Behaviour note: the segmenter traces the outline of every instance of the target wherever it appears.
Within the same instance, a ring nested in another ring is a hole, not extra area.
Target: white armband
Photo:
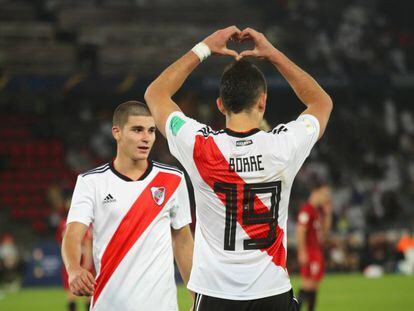
[[[203,42],[201,42],[197,44],[190,50],[193,52],[197,55],[200,60],[200,62],[202,62],[211,55],[211,51],[209,47]]]

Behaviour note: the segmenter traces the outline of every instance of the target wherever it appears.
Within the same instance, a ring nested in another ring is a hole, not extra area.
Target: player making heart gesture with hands
[[[330,97],[313,78],[291,61],[268,41],[264,35],[249,27],[242,31],[234,25],[215,32],[203,40],[162,72],[147,88],[145,98],[159,130],[167,139],[170,151],[184,167],[188,173],[194,186],[197,222],[196,226],[193,264],[188,288],[196,294],[194,310],[296,311],[297,307],[286,268],[287,244],[287,219],[290,193],[294,178],[317,141],[324,133],[333,105]],[[220,95],[217,99],[217,107],[226,119],[226,128],[216,131],[184,114],[172,98],[190,74],[212,54],[230,56],[236,60],[225,68],[220,81]],[[244,58],[253,57],[270,61],[287,81],[298,97],[306,107],[295,120],[277,126],[269,132],[259,130],[267,104],[267,81],[260,69]],[[227,47],[229,41],[241,42],[254,41],[254,48],[239,53]]]

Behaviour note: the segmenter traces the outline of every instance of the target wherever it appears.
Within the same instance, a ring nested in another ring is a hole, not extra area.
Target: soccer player
[[[62,247],[62,254],[69,277],[70,288],[75,295],[92,295],[91,309],[95,311],[120,310],[124,311],[141,310],[178,310],[176,288],[174,276],[173,253],[183,280],[187,283],[191,271],[193,247],[193,239],[188,225],[191,221],[188,193],[183,173],[176,168],[149,160],[148,157],[155,140],[155,126],[154,121],[147,107],[140,102],[130,101],[118,106],[114,112],[112,133],[117,143],[117,152],[115,160],[78,176],[67,220],[67,224]],[[93,257],[97,276],[96,281],[89,271],[81,267],[80,263],[82,239],[90,224],[93,224]]]
[[[332,101],[315,80],[297,66],[267,40],[264,35],[250,28],[241,31],[234,26],[216,31],[167,68],[146,90],[145,98],[159,129],[167,139],[171,153],[180,161],[190,175],[195,191],[197,222],[195,236],[194,260],[188,288],[196,293],[195,310],[267,310],[295,310],[297,306],[292,293],[290,281],[286,266],[286,228],[290,190],[295,176],[316,142],[323,135],[332,107]],[[226,68],[220,81],[220,96],[217,100],[218,109],[226,116],[226,129],[217,131],[186,116],[171,99],[192,71],[211,54],[235,56],[237,61]],[[261,71],[249,62],[241,59],[248,56],[269,60],[287,80],[299,98],[307,108],[297,119],[276,127],[269,133],[258,130],[266,108],[266,81]],[[227,42],[231,39],[235,41],[254,40],[255,48],[239,53],[227,48]]]
[[[316,184],[313,188],[309,197],[308,202],[303,205],[299,211],[296,231],[298,246],[298,258],[300,266],[301,276],[301,287],[298,298],[299,302],[299,309],[305,301],[309,311],[315,310],[317,292],[324,273],[324,268],[323,243],[326,238],[331,226],[332,220],[332,207],[330,189],[328,185],[324,184]]]
[[[93,268],[92,249],[92,237],[91,228],[88,228],[86,233],[82,240],[81,247],[81,259],[80,263],[82,267],[94,274]],[[76,302],[78,297],[72,293],[69,284],[68,275],[65,267],[63,265],[61,273],[62,279],[62,284],[67,296],[67,311],[76,311]],[[56,235],[56,239],[60,245],[63,239],[66,228],[66,219],[62,219],[60,223]],[[87,299],[86,306],[86,310],[90,310],[90,298]]]

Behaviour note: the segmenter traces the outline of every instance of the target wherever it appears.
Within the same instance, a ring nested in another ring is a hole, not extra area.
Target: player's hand
[[[231,26],[226,28],[218,30],[203,40],[203,41],[211,50],[212,54],[221,55],[227,55],[235,57],[237,59],[239,58],[239,54],[235,51],[227,48],[227,43],[231,40],[238,41],[241,33],[240,29],[235,26]]]
[[[68,269],[69,282],[69,286],[72,293],[77,296],[92,296],[95,288],[96,282],[92,274],[87,270],[79,266],[79,267]]]
[[[298,251],[298,260],[300,265],[303,266],[307,264],[309,259],[308,257],[308,253],[305,251]]]
[[[240,42],[251,40],[254,42],[255,46],[252,50],[246,50],[240,53],[240,58],[249,56],[264,59],[270,59],[273,53],[277,50],[268,40],[263,34],[251,28],[245,28],[241,33],[239,37]]]

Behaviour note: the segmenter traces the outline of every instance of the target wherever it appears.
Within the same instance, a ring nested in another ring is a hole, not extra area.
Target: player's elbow
[[[326,108],[329,112],[330,113],[332,112],[333,108],[333,101],[331,97],[327,94],[327,98],[325,100],[325,104]]]
[[[325,96],[322,97],[319,101],[319,107],[326,113],[330,114],[333,109],[333,101],[331,97],[327,94],[325,92]]]
[[[150,105],[151,102],[155,99],[157,92],[156,87],[154,87],[151,83],[151,85],[147,87],[146,92],[145,90],[144,98],[147,104]]]
[[[177,230],[172,230],[172,240],[173,248],[180,249],[184,249],[188,247],[192,248],[193,246],[193,238],[190,230],[188,226],[186,226],[182,228]]]
[[[150,102],[156,102],[160,99],[167,97],[171,97],[167,93],[164,88],[159,85],[155,82],[152,82],[147,88],[144,95],[144,98],[147,103]]]
[[[78,224],[69,224],[66,229],[62,239],[62,245],[81,245],[83,238],[85,235],[86,230],[78,230],[83,228],[75,227]]]

